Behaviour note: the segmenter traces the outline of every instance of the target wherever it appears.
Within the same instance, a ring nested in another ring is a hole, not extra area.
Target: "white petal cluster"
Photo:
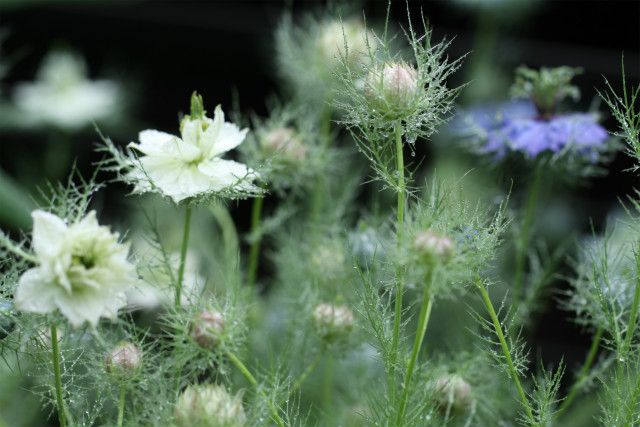
[[[117,111],[120,94],[119,86],[115,82],[106,80],[88,80],[86,74],[86,68],[82,59],[65,52],[53,52],[46,57],[42,64],[35,81],[16,85],[14,93],[14,102],[27,121],[39,125],[50,125],[69,130],[75,130],[91,124],[94,121],[98,121],[112,117]]]
[[[352,331],[354,319],[353,312],[347,306],[322,303],[316,306],[313,311],[313,319],[315,328],[320,337],[327,341],[333,341],[347,336]]]
[[[175,407],[175,416],[176,424],[180,427],[244,427],[247,423],[246,416],[243,408],[241,399],[239,395],[233,396],[228,393],[224,387],[216,385],[200,385],[196,386],[189,386],[185,390],[179,397]]]
[[[86,322],[95,326],[101,317],[116,318],[119,309],[126,304],[125,290],[135,284],[137,279],[134,266],[127,260],[130,245],[120,243],[118,234],[111,232],[109,228],[98,224],[95,212],[92,211],[79,221],[70,225],[57,216],[37,209],[32,213],[33,221],[33,247],[37,261],[37,266],[28,270],[21,276],[15,295],[16,308],[21,311],[39,313],[49,313],[59,310],[75,328]]]
[[[134,163],[129,178],[135,182],[135,193],[158,192],[178,203],[186,199],[214,193],[230,192],[245,193],[255,189],[251,181],[257,177],[257,173],[241,163],[220,158],[224,153],[240,145],[244,140],[248,130],[241,130],[234,124],[224,121],[224,114],[218,105],[213,120],[203,115],[199,118],[185,117],[181,124],[181,137],[154,130],[146,130],[139,133],[139,143],[130,143],[130,147],[142,154]]]

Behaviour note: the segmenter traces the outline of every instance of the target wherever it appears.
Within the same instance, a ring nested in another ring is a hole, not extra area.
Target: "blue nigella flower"
[[[497,158],[501,158],[512,152],[521,152],[532,159],[544,152],[556,153],[566,149],[573,149],[587,157],[592,157],[604,145],[608,135],[607,131],[597,123],[597,115],[592,113],[570,113],[558,114],[542,117],[533,102],[526,100],[519,100],[505,103],[497,106],[476,108],[461,114],[453,124],[455,132],[469,137],[477,144],[480,152],[492,154]]]

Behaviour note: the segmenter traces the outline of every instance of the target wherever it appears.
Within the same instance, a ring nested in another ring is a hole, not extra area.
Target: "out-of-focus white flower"
[[[241,163],[220,158],[224,153],[242,144],[248,130],[240,130],[235,124],[224,121],[224,114],[218,105],[215,110],[214,119],[207,118],[202,108],[197,112],[192,111],[191,116],[185,116],[180,125],[181,137],[154,130],[146,130],[139,133],[139,143],[132,143],[128,146],[143,154],[131,165],[133,168],[127,177],[135,183],[135,193],[156,192],[169,197],[177,204],[185,199],[219,193],[240,194],[255,191],[256,187],[251,182],[257,177],[257,173]],[[194,94],[194,98],[200,98],[196,102],[202,103],[201,98]]]
[[[172,284],[172,278],[165,266],[153,266],[141,272],[142,279],[126,292],[128,309],[153,309],[163,305],[174,305],[175,290]],[[188,250],[185,261],[185,267],[181,297],[181,306],[191,305],[200,296],[206,280],[200,273],[200,264],[198,256],[195,252]],[[179,253],[174,253],[169,256],[169,261],[174,272],[178,270],[180,258]],[[142,259],[146,257],[141,254]]]
[[[39,313],[48,313],[59,310],[75,328],[87,322],[95,326],[101,317],[116,318],[119,309],[126,304],[125,291],[137,281],[135,268],[128,260],[129,244],[118,243],[119,235],[110,231],[108,227],[99,226],[94,210],[77,222],[70,225],[55,215],[39,210],[32,212],[33,222],[33,247],[37,261],[37,266],[28,270],[21,276],[15,295],[16,308],[21,311]]]
[[[242,405],[242,401],[239,395],[233,396],[228,393],[223,386],[215,385],[197,385],[195,386],[188,386],[178,399],[175,408],[175,418],[176,424],[180,427],[242,427],[246,425],[246,416]]]
[[[318,44],[324,58],[332,63],[334,63],[342,57],[349,66],[356,66],[366,63],[369,58],[369,50],[374,51],[377,45],[377,41],[375,36],[372,32],[367,30],[361,21],[355,19],[343,22],[335,20],[327,23],[321,28]]]
[[[98,121],[112,117],[116,112],[119,104],[120,88],[116,82],[105,80],[88,80],[85,63],[81,58],[67,52],[52,52],[43,61],[35,81],[17,84],[14,93],[14,101],[19,110],[25,115],[25,119],[40,125],[50,125],[69,130],[76,130],[90,124],[94,121]]]

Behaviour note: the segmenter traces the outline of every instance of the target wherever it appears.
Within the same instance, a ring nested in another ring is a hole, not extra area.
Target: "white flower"
[[[41,125],[51,125],[70,130],[75,130],[90,124],[92,121],[106,119],[114,115],[118,106],[119,88],[115,82],[104,80],[89,81],[86,77],[86,67],[82,59],[66,52],[52,52],[45,58],[38,72],[36,81],[17,85],[14,92],[14,102],[25,116],[25,120]]]
[[[128,145],[142,154],[133,165],[133,169],[128,176],[136,184],[134,191],[139,193],[155,191],[172,198],[176,203],[189,198],[214,193],[248,193],[256,189],[251,182],[258,175],[244,164],[220,158],[224,153],[242,144],[248,130],[240,130],[236,125],[224,121],[224,114],[218,105],[215,110],[214,120],[202,115],[185,116],[181,124],[181,137],[154,130],[146,130],[139,133],[139,142]]]
[[[135,268],[127,259],[130,245],[118,243],[118,233],[112,233],[109,228],[98,224],[95,212],[92,211],[76,223],[68,225],[60,218],[48,212],[37,210],[32,213],[34,223],[32,244],[37,261],[37,266],[28,270],[21,276],[15,295],[15,303],[18,310],[37,313],[49,313],[58,310],[66,317],[73,326],[78,327],[86,321],[95,326],[101,317],[116,318],[119,309],[126,304],[124,291],[136,282]]]

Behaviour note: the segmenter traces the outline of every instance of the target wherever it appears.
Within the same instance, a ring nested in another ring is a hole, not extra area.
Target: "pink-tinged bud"
[[[445,262],[449,260],[453,254],[455,249],[453,241],[449,237],[437,234],[428,229],[417,234],[414,240],[414,248],[422,257],[429,261],[436,261]]]
[[[115,346],[116,347],[106,356],[105,363],[106,369],[109,373],[121,376],[127,376],[133,374],[140,368],[142,360],[142,352],[139,347],[132,343],[124,341]]]
[[[472,393],[472,389],[469,383],[458,375],[445,375],[437,379],[434,388],[436,402],[441,410],[446,410],[450,408],[454,411],[459,412],[463,412],[472,408],[475,402]]]
[[[241,395],[230,395],[223,386],[217,385],[191,385],[186,388],[183,393],[179,396],[175,406],[175,421],[178,427],[243,427],[247,425],[247,418],[243,408]]]
[[[419,91],[419,83],[418,74],[415,68],[405,63],[398,63],[394,62],[386,64],[381,68],[373,69],[369,71],[365,85],[365,94],[375,107],[383,110],[402,110],[408,108],[413,102]]]
[[[348,307],[341,305],[336,305],[321,303],[314,308],[313,315],[314,325],[319,336],[324,340],[331,342],[347,336],[353,328],[354,318],[352,311]]]
[[[262,137],[261,142],[262,147],[268,152],[272,154],[281,154],[283,159],[291,163],[297,163],[301,162],[306,158],[307,152],[307,148],[293,129],[288,127],[283,127],[279,128],[276,128],[268,132]]]
[[[225,324],[224,319],[221,313],[217,311],[202,311],[194,321],[191,328],[190,335],[201,347],[210,349],[218,346],[222,339]]]

